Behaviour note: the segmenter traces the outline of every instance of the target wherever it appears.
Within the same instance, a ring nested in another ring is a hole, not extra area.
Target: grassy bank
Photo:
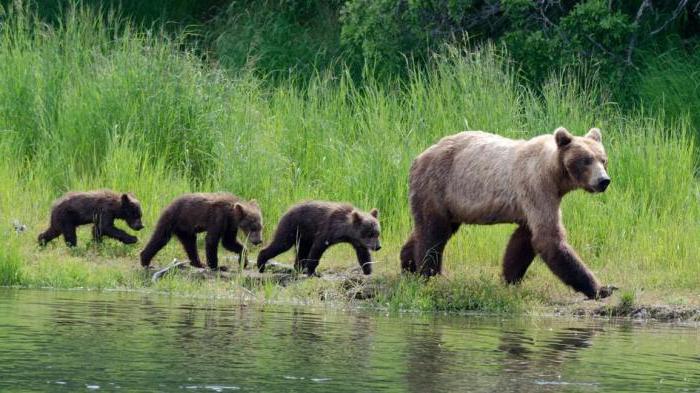
[[[138,251],[148,237],[162,207],[181,192],[225,190],[261,202],[268,240],[281,213],[293,202],[314,198],[349,201],[364,209],[380,208],[384,247],[376,256],[376,302],[396,308],[510,311],[577,298],[540,263],[534,264],[521,288],[507,288],[499,281],[499,264],[512,225],[463,228],[446,249],[446,276],[427,282],[399,277],[398,252],[411,227],[407,199],[407,174],[412,158],[442,136],[466,129],[481,129],[520,139],[548,132],[562,124],[579,135],[593,125],[603,129],[613,183],[607,194],[593,196],[579,192],[566,197],[563,209],[571,243],[604,283],[611,283],[639,296],[657,297],[666,303],[696,301],[686,296],[700,284],[700,210],[694,149],[689,130],[683,122],[671,126],[657,113],[622,114],[614,103],[601,101],[594,82],[582,87],[566,74],[554,75],[537,95],[518,83],[507,62],[494,48],[454,53],[435,60],[429,70],[400,83],[374,83],[369,76],[360,87],[344,75],[318,75],[302,88],[292,81],[269,87],[251,74],[227,75],[181,48],[177,40],[164,38],[155,32],[140,33],[116,18],[106,19],[81,11],[69,15],[61,28],[41,26],[25,13],[6,14],[0,26],[0,201],[0,284],[37,287],[140,288],[195,294],[236,294],[244,288],[260,300],[291,301],[343,300],[343,288],[328,280],[307,280],[284,288],[265,281],[250,282],[244,279],[195,281],[176,275],[153,286],[136,262]],[[36,246],[35,237],[46,226],[51,201],[67,190],[107,188],[134,192],[142,202],[146,227],[136,248],[108,241],[101,245],[91,244],[88,229],[79,230],[79,247],[69,251],[58,240],[44,250]],[[354,268],[350,247],[338,246],[326,255],[319,270]],[[155,260],[161,265],[184,254],[174,241]],[[29,228],[19,235],[11,228],[15,219]]]

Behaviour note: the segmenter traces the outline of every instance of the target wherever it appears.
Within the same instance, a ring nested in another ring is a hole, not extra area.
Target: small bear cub
[[[53,203],[49,228],[38,236],[38,243],[43,246],[62,234],[66,243],[70,248],[77,245],[76,227],[82,225],[93,223],[92,231],[94,240],[99,242],[103,236],[114,238],[126,244],[132,244],[137,242],[137,238],[115,227],[114,219],[124,219],[128,226],[137,231],[143,228],[141,220],[142,214],[140,203],[131,193],[120,194],[110,190],[98,190],[87,192],[73,192],[67,193]]]
[[[350,243],[355,250],[359,264],[364,274],[369,275],[372,271],[372,261],[370,250],[378,251],[381,247],[379,238],[380,234],[380,227],[377,209],[372,209],[369,213],[361,212],[350,204],[320,201],[308,201],[296,205],[289,209],[281,218],[271,243],[259,253],[257,264],[260,272],[264,272],[266,263],[270,259],[296,246],[295,268],[299,271],[304,271],[310,276],[315,274],[321,256],[330,246],[340,243]]]
[[[227,250],[237,253],[242,259],[244,247],[236,240],[238,229],[242,230],[252,244],[257,245],[262,243],[262,234],[263,224],[261,210],[255,200],[247,202],[236,196],[229,193],[195,193],[182,195],[170,203],[162,212],[152,236],[140,255],[142,266],[148,267],[152,259],[169,241],[174,234],[178,238],[188,256],[191,266],[203,268],[197,250],[196,237],[198,233],[206,232],[205,247],[208,266],[213,270],[218,270],[218,247],[220,242]],[[246,257],[245,263],[246,267],[248,262]]]

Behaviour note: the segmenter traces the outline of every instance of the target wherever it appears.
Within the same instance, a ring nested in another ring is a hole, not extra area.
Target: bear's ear
[[[602,136],[601,132],[599,128],[591,128],[585,136],[586,137],[594,140],[597,142],[601,143],[602,141]]]
[[[375,208],[374,208],[370,211],[370,215],[376,218],[378,217],[378,213],[379,213],[377,209]]]
[[[131,199],[128,194],[124,193],[121,197],[121,201],[123,206],[128,206],[132,203]]]
[[[235,203],[234,207],[234,211],[237,216],[238,216],[238,219],[240,219],[244,217],[244,210],[243,206],[239,203]]]
[[[568,130],[562,127],[560,127],[555,130],[554,134],[555,140],[557,144],[558,147],[563,147],[571,143],[573,139],[573,137],[568,131]]]
[[[361,222],[362,219],[360,215],[357,211],[353,211],[352,214],[352,219],[353,223],[357,223]]]

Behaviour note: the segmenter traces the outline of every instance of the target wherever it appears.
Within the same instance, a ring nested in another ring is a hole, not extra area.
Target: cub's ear
[[[124,206],[128,206],[128,205],[132,204],[132,201],[128,194],[124,193],[123,193],[121,197],[121,201]]]
[[[557,144],[558,147],[563,147],[567,145],[572,142],[573,138],[573,137],[569,132],[568,130],[562,127],[560,127],[555,130],[554,134],[555,140]]]
[[[586,137],[594,140],[598,142],[602,142],[602,136],[601,132],[599,128],[591,128],[585,136]]]
[[[357,223],[361,222],[362,219],[360,215],[357,211],[353,211],[352,214],[352,219],[353,223]]]
[[[245,213],[243,206],[239,203],[235,203],[234,207],[234,211],[236,215],[237,215],[239,219],[243,217],[244,217]]]
[[[376,218],[377,218],[379,213],[377,209],[375,208],[374,208],[370,211],[370,215]]]

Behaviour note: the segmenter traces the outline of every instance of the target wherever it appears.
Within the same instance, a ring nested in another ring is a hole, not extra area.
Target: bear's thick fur
[[[73,192],[67,193],[55,201],[52,208],[49,228],[38,236],[39,245],[44,245],[62,234],[68,247],[77,246],[76,226],[93,223],[93,238],[99,242],[104,235],[118,240],[126,244],[132,244],[137,242],[137,238],[115,227],[114,219],[124,219],[128,226],[135,230],[139,230],[143,228],[141,220],[142,213],[139,201],[133,195],[125,193],[121,194],[110,190],[99,190],[87,192]]]
[[[381,247],[379,238],[380,232],[377,209],[373,209],[368,213],[361,212],[349,204],[320,201],[308,201],[296,205],[289,209],[281,218],[271,243],[259,253],[257,264],[260,272],[264,272],[266,261],[296,246],[295,268],[300,271],[305,270],[308,275],[314,275],[320,259],[325,250],[336,243],[350,243],[355,250],[358,261],[364,274],[371,274],[372,268],[372,261],[370,250],[379,250]]]
[[[583,137],[572,136],[565,128],[558,128],[553,135],[544,135],[528,140],[514,140],[482,132],[464,132],[444,138],[415,158],[410,171],[410,202],[415,228],[401,251],[401,262],[403,271],[416,272],[429,276],[442,273],[442,253],[447,242],[462,224],[482,224],[515,223],[519,225],[508,242],[503,263],[503,275],[506,282],[515,283],[521,280],[536,254],[540,255],[547,265],[562,281],[590,298],[605,297],[611,295],[612,287],[602,287],[568,244],[560,210],[561,199],[566,193],[580,188],[590,192],[604,192],[610,182],[606,169],[607,161],[600,130],[594,127]]]
[[[219,242],[228,250],[242,255],[244,247],[236,239],[239,227],[254,245],[262,243],[262,231],[263,225],[261,211],[256,201],[245,202],[240,198],[229,193],[194,193],[183,195],[175,199],[163,210],[150,240],[140,254],[142,266],[148,267],[152,259],[169,241],[174,234],[179,239],[192,265],[196,267],[203,267],[198,255],[196,240],[197,233],[206,232],[205,247],[208,266],[212,269],[218,269],[218,250]]]

